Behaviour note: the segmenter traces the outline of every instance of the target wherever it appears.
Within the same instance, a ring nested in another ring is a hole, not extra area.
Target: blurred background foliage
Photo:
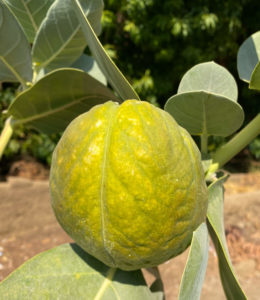
[[[236,67],[236,60],[238,49],[242,42],[253,33],[260,30],[260,2],[255,0],[195,0],[191,1],[185,0],[104,0],[105,8],[102,19],[103,32],[100,38],[106,50],[129,80],[142,98],[162,107],[168,98],[176,93],[179,82],[186,71],[197,63],[213,60],[227,68],[237,80],[239,91],[239,102],[244,108],[246,115],[245,123],[249,122],[260,110],[260,96],[255,92],[249,90],[246,84],[239,80]],[[60,135],[47,136],[21,127],[14,135],[5,152],[7,158],[17,155],[24,154],[32,155],[42,162],[49,164],[51,159],[51,154]],[[14,97],[15,89],[13,85],[4,84],[0,94],[0,107],[3,112]],[[260,138],[258,137],[249,147],[251,153],[256,159],[260,159]],[[210,150],[213,151],[225,141],[221,138],[210,139]],[[2,129],[5,116],[3,113],[0,120],[0,129]]]

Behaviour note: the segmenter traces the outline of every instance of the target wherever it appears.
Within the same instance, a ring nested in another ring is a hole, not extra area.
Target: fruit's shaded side
[[[146,102],[129,100],[120,105],[111,101],[96,107],[77,118],[69,125],[54,152],[51,170],[50,184],[52,199],[52,206],[58,220],[67,233],[86,251],[108,265],[126,270],[131,270],[158,265],[183,251],[190,243],[193,230],[205,220],[207,205],[207,190],[200,161],[200,153],[188,133],[178,125],[168,113]]]

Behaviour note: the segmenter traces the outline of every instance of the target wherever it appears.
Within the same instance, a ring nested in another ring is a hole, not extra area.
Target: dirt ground
[[[50,200],[47,180],[33,180],[26,178],[10,176],[6,182],[0,182],[0,281],[6,277],[9,273],[35,254],[71,240],[57,223],[50,206]],[[260,223],[259,219],[260,213],[260,172],[246,174],[232,174],[226,185],[225,216],[226,232],[230,251],[235,271],[249,300],[260,300]],[[188,251],[159,267],[165,285],[166,299],[171,300],[177,299],[178,289]],[[217,258],[213,246],[211,245],[206,277],[203,288],[201,299],[206,300],[216,300],[225,299],[220,282],[217,267]],[[38,179],[47,178],[48,172],[39,174]],[[150,275],[145,274],[149,283],[152,279]],[[14,166],[13,175],[18,175]],[[23,168],[18,165],[18,170]],[[24,177],[29,177],[25,172]],[[37,171],[33,178],[37,177]]]

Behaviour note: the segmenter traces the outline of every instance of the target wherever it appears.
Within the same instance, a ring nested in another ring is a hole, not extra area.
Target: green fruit
[[[53,208],[59,222],[64,229],[84,250],[109,266],[129,270],[155,266],[184,251],[191,241],[193,231],[205,220],[207,207],[207,190],[200,160],[200,154],[190,135],[174,121],[168,113],[148,103],[135,100],[128,100],[120,105],[111,101],[95,107],[78,117],[68,126],[54,152],[51,169],[50,184]]]

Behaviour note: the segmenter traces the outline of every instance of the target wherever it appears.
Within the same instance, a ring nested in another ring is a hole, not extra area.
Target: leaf
[[[56,0],[50,8],[46,16],[41,25],[35,40],[32,51],[33,55],[33,61],[37,70],[44,68],[48,71],[63,67],[68,67],[81,55],[86,46],[86,41],[73,7],[71,0]],[[83,14],[88,16],[94,29],[99,34],[101,30],[101,18],[103,7],[103,0],[80,0],[83,4],[84,10]]]
[[[106,78],[100,69],[96,61],[91,57],[85,54],[82,54],[77,61],[74,62],[72,66],[73,68],[77,68],[82,70],[89,74],[91,76],[99,81],[106,86],[107,82]]]
[[[20,26],[16,19],[9,10],[3,2],[0,2],[0,41],[1,39],[0,48],[0,81],[10,81],[19,82],[26,86],[26,82],[31,81],[32,79],[32,70],[31,53],[30,46],[23,31]]]
[[[178,94],[180,93],[198,91],[203,91],[223,96],[237,102],[238,92],[237,85],[235,80],[233,76],[229,73],[227,69],[213,62],[207,62],[196,65],[185,73],[180,83],[178,90]]]
[[[190,251],[186,264],[184,272],[182,277],[178,299],[181,300],[186,300],[190,299],[194,300],[198,299],[199,300],[204,279],[206,271],[208,260],[209,240],[207,227],[205,223],[202,223],[193,233]]]
[[[93,56],[97,62],[100,68],[106,77],[108,81],[118,94],[123,100],[130,99],[140,99],[136,93],[133,88],[107,54],[105,50],[98,39],[87,18],[84,14],[83,10],[78,0],[70,0],[74,4],[75,10],[85,36],[85,38],[91,51]]]
[[[3,0],[12,12],[16,17],[21,25],[26,35],[29,42],[33,43],[36,34],[42,21],[46,15],[49,8],[54,1],[55,0],[46,0],[42,1],[34,0]]]
[[[243,42],[239,49],[237,59],[237,67],[240,79],[246,82],[249,82],[253,71],[260,59],[260,31],[257,32],[253,34]]]
[[[164,109],[171,114],[180,125],[189,131],[190,134],[197,135],[205,134],[209,135],[226,136],[230,135],[242,125],[244,118],[244,113],[242,107],[237,103],[225,97],[219,95],[203,92],[205,91],[196,91],[192,92],[189,92],[178,94],[170,98],[166,103]]]
[[[258,90],[259,92],[260,88],[260,62],[258,62],[254,70],[253,71],[250,81],[249,86],[250,89]]]
[[[49,73],[30,88],[18,95],[9,108],[8,113],[13,116],[17,123],[23,123],[40,131],[48,134],[63,131],[72,120],[80,114],[85,112],[95,105],[103,103],[109,100],[119,101],[112,92],[112,91],[84,72],[80,70],[67,68],[69,69],[60,69]]]
[[[1,298],[6,300],[27,299],[33,300],[56,299],[74,299],[81,300],[92,299],[96,300],[107,299],[123,299],[150,300],[160,299],[157,294],[153,294],[146,285],[144,279],[140,270],[136,271],[128,272],[117,269],[110,268],[86,253],[80,247],[75,244],[64,244],[57,247],[39,254],[25,263],[5,279],[0,285],[0,290]]]
[[[225,292],[226,296],[228,300],[240,300],[247,299],[236,278],[233,269],[230,257],[227,246],[225,235],[224,223],[223,218],[223,212],[224,194],[223,183],[227,178],[226,176],[220,178],[209,186],[209,203],[207,215],[207,221],[208,229],[216,250],[218,256],[220,277],[221,277],[223,288]]]

